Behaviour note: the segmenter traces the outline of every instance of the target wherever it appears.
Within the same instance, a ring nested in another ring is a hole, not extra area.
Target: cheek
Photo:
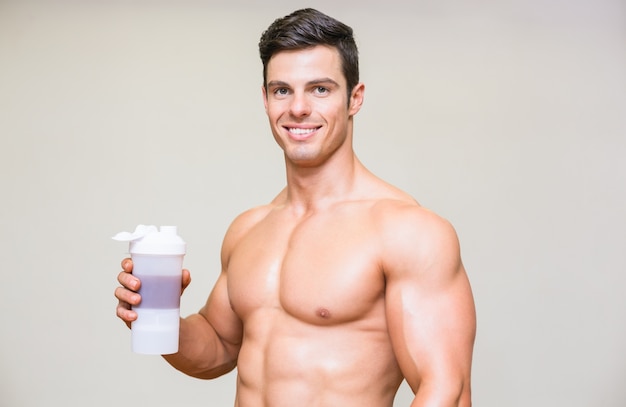
[[[284,111],[284,109],[281,103],[277,102],[268,102],[265,106],[266,113],[271,122],[274,122],[278,120],[282,115]]]
[[[345,98],[338,98],[331,100],[322,100],[317,103],[313,104],[313,111],[315,112],[329,122],[339,122],[343,121],[344,116],[348,116],[347,104],[346,106]]]
[[[323,110],[318,110],[319,115],[322,120],[329,126],[333,128],[340,128],[344,126],[345,121],[345,116],[343,111],[336,109],[327,109]]]

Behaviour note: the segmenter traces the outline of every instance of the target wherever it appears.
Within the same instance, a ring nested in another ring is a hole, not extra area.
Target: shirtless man
[[[246,211],[235,219],[225,235],[221,254],[222,270],[206,303],[198,313],[181,320],[179,353],[163,356],[174,368],[194,377],[212,379],[238,368],[235,407],[290,407],[297,406],[350,407],[390,407],[403,378],[416,394],[412,406],[471,406],[470,377],[475,327],[475,312],[470,286],[462,264],[456,232],[448,222],[419,205],[413,198],[370,173],[356,157],[352,147],[353,120],[363,103],[364,85],[358,82],[357,50],[350,27],[309,8],[275,21],[263,35],[259,45],[264,68],[263,100],[274,138],[285,154],[287,185],[270,204]],[[132,260],[124,259],[119,277],[117,314],[127,325],[137,317],[130,306],[140,303],[139,282],[132,274]],[[184,269],[183,290],[190,282],[190,273]]]

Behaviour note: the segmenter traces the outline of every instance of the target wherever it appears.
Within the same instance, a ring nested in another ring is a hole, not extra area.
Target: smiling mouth
[[[319,130],[321,127],[306,128],[298,127],[285,127],[289,134],[291,138],[297,141],[303,141],[307,139]]]
[[[299,136],[304,136],[309,135],[318,130],[320,128],[287,128],[288,131],[293,134]]]

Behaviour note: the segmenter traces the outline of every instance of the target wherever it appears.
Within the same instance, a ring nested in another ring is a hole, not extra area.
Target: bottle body
[[[133,261],[133,273],[141,282],[139,293],[142,299],[139,305],[133,307],[139,317],[131,323],[131,344],[133,352],[145,354],[169,354],[176,353],[178,349],[180,318],[180,302],[183,256],[182,254],[148,254],[130,253]]]

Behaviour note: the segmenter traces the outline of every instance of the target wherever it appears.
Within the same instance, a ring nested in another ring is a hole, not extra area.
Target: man
[[[234,219],[225,236],[221,254],[222,270],[204,307],[198,313],[181,320],[179,353],[163,357],[178,370],[198,378],[215,378],[238,367],[235,407],[328,406],[392,406],[398,387],[405,378],[416,395],[412,406],[469,406],[471,361],[475,331],[475,312],[470,286],[461,261],[457,234],[448,222],[420,206],[414,199],[370,173],[357,159],[352,147],[353,120],[364,100],[364,85],[358,81],[358,56],[351,28],[317,11],[305,8],[274,22],[262,36],[259,46],[264,69],[263,100],[274,138],[284,152],[287,186],[267,205],[251,209]],[[139,282],[132,274],[132,261],[124,259],[115,295],[118,299],[117,315],[128,324],[137,317],[130,306],[140,303]],[[183,270],[183,291],[190,281],[189,271]]]

